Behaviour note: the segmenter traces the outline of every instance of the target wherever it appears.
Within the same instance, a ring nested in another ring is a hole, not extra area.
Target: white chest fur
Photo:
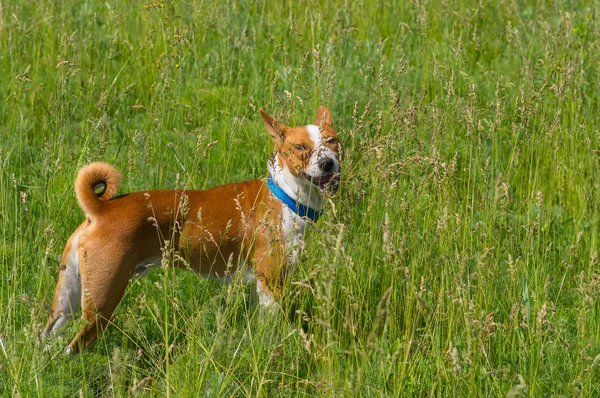
[[[285,253],[289,263],[289,265],[295,265],[299,259],[304,246],[304,236],[307,222],[305,218],[300,217],[286,206],[284,204],[282,214],[282,224],[285,242]]]

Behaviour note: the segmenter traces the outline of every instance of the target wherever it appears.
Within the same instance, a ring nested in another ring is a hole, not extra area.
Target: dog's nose
[[[332,171],[334,167],[335,164],[332,158],[323,158],[318,161],[318,165],[321,170],[328,173]]]

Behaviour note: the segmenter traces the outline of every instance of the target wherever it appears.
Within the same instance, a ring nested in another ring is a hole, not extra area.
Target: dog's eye
[[[295,149],[301,151],[306,150],[306,147],[304,145],[300,144],[292,144]]]
[[[329,137],[325,138],[325,143],[328,144],[332,144],[336,143],[337,139],[334,137]]]

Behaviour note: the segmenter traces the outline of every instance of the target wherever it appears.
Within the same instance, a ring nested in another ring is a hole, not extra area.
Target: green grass
[[[164,7],[145,9],[143,1],[0,1],[0,391],[6,396],[166,396],[600,396],[600,272],[598,255],[600,216],[600,21],[596,2],[589,1],[524,1],[288,2],[264,1],[232,2],[166,1]],[[74,198],[73,181],[79,166],[102,159],[119,166],[125,179],[121,192],[153,188],[202,188],[264,176],[272,145],[257,113],[260,106],[291,126],[311,121],[319,103],[330,107],[344,147],[343,183],[309,238],[301,263],[288,282],[283,314],[261,315],[247,305],[247,286],[223,285],[180,270],[155,270],[146,278],[131,284],[109,330],[92,349],[69,359],[61,351],[81,322],[52,340],[48,353],[39,348],[39,334],[46,321],[64,243],[83,218]]]

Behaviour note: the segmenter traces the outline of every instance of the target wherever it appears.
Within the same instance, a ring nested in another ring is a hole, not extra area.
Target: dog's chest
[[[283,206],[282,215],[282,227],[284,235],[285,247],[285,253],[290,265],[297,264],[304,246],[304,237],[306,225],[306,219],[302,218],[292,211],[287,206]]]

